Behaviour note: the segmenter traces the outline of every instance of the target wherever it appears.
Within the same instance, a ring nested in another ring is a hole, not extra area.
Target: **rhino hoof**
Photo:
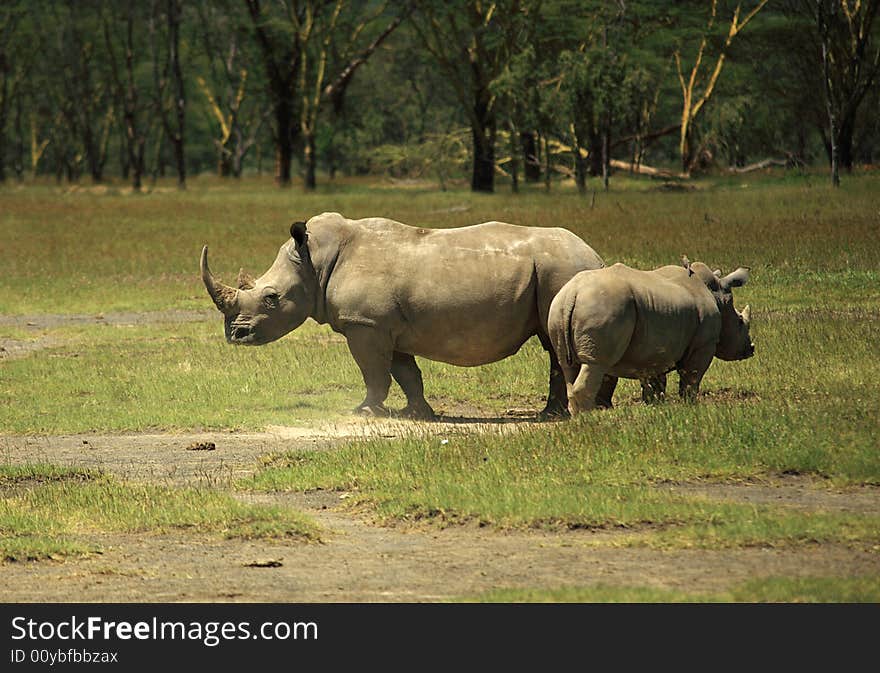
[[[385,418],[390,416],[390,411],[382,404],[369,406],[365,405],[359,406],[353,410],[354,414],[367,417]]]
[[[555,404],[551,405],[549,403],[538,415],[538,421],[552,421],[565,419],[570,417],[570,413],[569,410],[560,404]]]
[[[414,405],[409,404],[398,413],[400,417],[416,420],[429,421],[436,420],[436,415],[433,409],[425,402],[420,404]]]

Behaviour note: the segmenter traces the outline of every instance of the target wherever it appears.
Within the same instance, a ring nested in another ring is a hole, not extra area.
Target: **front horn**
[[[237,295],[237,290],[218,281],[214,277],[209,268],[207,258],[208,248],[206,244],[202,250],[200,262],[200,269],[203,282],[209,294],[217,307],[225,315],[236,313]]]

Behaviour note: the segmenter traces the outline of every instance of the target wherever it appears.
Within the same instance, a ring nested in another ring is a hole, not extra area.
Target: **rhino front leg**
[[[688,355],[686,359],[681,362],[678,368],[679,380],[679,394],[681,398],[692,402],[697,396],[703,376],[708,369],[714,357],[715,346],[712,344]]]
[[[374,328],[357,326],[346,330],[345,335],[349,349],[361,371],[366,388],[366,398],[353,412],[357,413],[385,417],[389,415],[388,409],[383,404],[387,397],[391,381],[392,348],[387,337],[382,337]]]
[[[423,420],[431,420],[435,419],[435,413],[424,397],[424,388],[422,375],[413,355],[394,351],[391,363],[391,374],[406,395],[408,405],[401,411],[401,415],[412,418]]]

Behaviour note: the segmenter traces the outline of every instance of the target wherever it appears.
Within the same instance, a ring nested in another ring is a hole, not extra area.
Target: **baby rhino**
[[[745,284],[749,274],[745,267],[724,276],[699,262],[691,263],[684,257],[681,265],[666,266],[650,271],[636,270],[619,263],[607,268],[580,272],[564,285],[551,303],[548,321],[548,331],[565,375],[570,409],[573,414],[597,407],[597,394],[602,390],[598,404],[610,404],[609,384],[613,385],[618,377],[638,379],[642,382],[643,398],[647,401],[665,392],[666,373],[677,369],[680,378],[679,393],[683,398],[693,398],[714,356],[724,360],[740,360],[753,356],[754,348],[749,336],[750,309],[747,305],[741,314],[734,307],[731,289]]]

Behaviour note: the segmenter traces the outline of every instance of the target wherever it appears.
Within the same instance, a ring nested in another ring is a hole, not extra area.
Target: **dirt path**
[[[495,588],[546,588],[598,584],[641,586],[697,592],[721,591],[743,580],[771,576],[875,576],[880,574],[879,550],[820,545],[785,549],[661,550],[613,546],[616,531],[575,531],[556,533],[537,531],[500,531],[470,526],[441,529],[378,526],[339,507],[345,494],[318,492],[306,494],[241,495],[244,500],[289,506],[312,515],[325,530],[323,543],[224,540],[191,534],[133,535],[103,535],[92,538],[105,553],[81,560],[1,565],[1,601],[253,601],[302,602],[433,601],[478,594]],[[0,461],[94,466],[132,479],[219,484],[255,470],[257,458],[269,452],[294,448],[328,450],[342,439],[372,435],[393,436],[413,431],[413,422],[354,420],[320,428],[275,427],[261,433],[220,433],[145,435],[74,435],[59,437],[0,436]],[[713,484],[663,484],[660,488],[743,502],[770,503],[808,510],[880,512],[880,489],[867,488],[833,492],[804,477],[782,477],[772,483]],[[485,431],[480,424],[454,423],[430,426],[434,432]],[[187,445],[214,442],[215,451],[189,451]],[[512,431],[524,424],[511,424],[500,431]]]
[[[465,432],[514,432],[533,423],[513,417],[503,422],[498,419],[458,419],[447,422],[423,423],[405,420],[352,418],[318,427],[269,426],[264,432],[241,432],[78,434],[52,436],[38,435],[0,435],[0,463],[45,463],[101,469],[126,478],[180,484],[207,481],[213,484],[252,473],[258,467],[258,458],[270,453],[294,450],[325,450],[345,440],[369,437],[398,437],[406,434],[424,432],[445,436]],[[194,445],[213,445],[213,450],[195,450]]]

